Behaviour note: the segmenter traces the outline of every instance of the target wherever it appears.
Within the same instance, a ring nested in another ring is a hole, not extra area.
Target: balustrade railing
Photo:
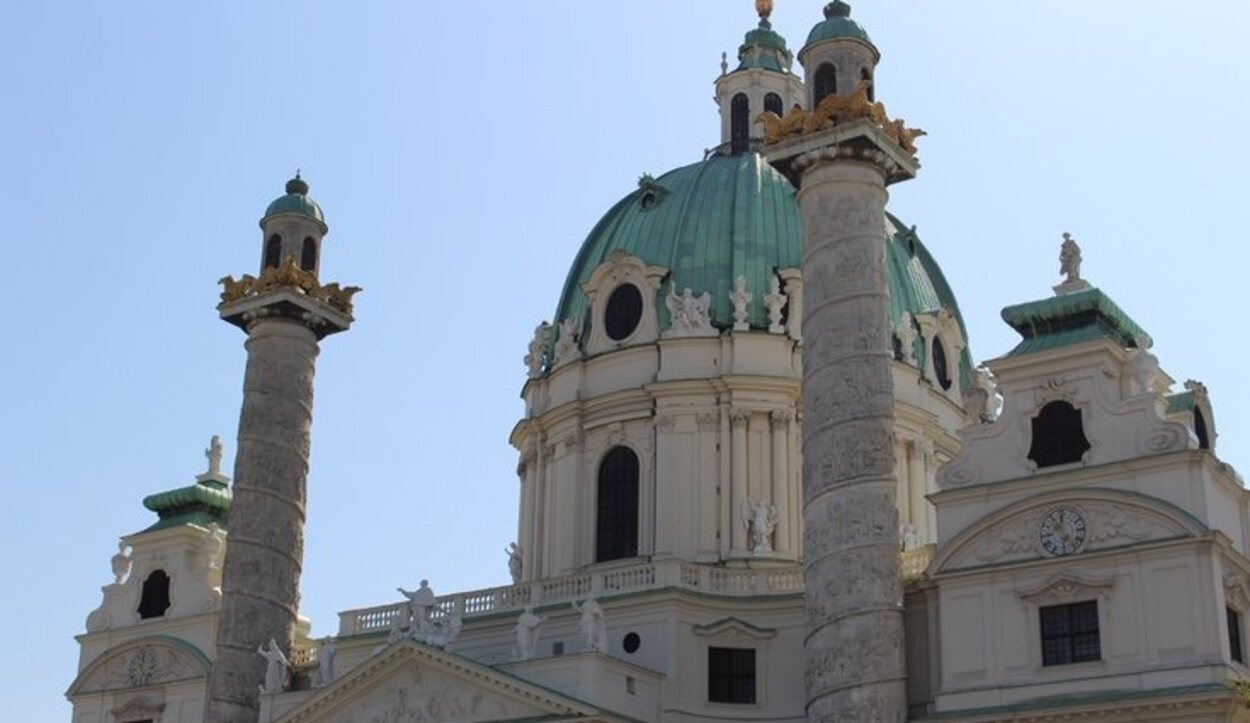
[[[797,565],[783,568],[743,569],[690,564],[675,560],[665,560],[519,584],[440,596],[432,616],[439,618],[454,614],[467,618],[500,613],[520,611],[527,606],[575,601],[591,596],[601,599],[644,590],[671,587],[729,596],[800,594],[804,588],[802,571]],[[407,602],[340,612],[339,636],[349,636],[389,630],[396,617],[407,614]],[[924,573],[933,557],[935,546],[929,545],[902,553],[900,563],[903,578],[916,578]]]

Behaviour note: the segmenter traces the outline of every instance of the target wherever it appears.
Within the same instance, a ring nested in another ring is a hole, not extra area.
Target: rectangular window
[[[1243,651],[1241,625],[1241,613],[1231,608],[1226,608],[1226,613],[1228,633],[1230,656],[1232,660],[1241,663],[1245,663]]]
[[[711,647],[708,651],[708,698],[709,702],[726,703],[753,704],[756,700],[755,649],[723,648]]]
[[[1044,607],[1040,608],[1041,637],[1043,666],[1051,666],[1101,660],[1100,638],[1097,601],[1088,601],[1079,603]]]

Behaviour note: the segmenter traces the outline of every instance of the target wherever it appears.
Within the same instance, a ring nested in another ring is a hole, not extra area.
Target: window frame
[[[1077,664],[1102,662],[1102,628],[1101,613],[1097,598],[1036,607],[1042,668],[1053,668]],[[1048,633],[1047,614],[1061,612],[1066,614],[1063,623],[1066,630],[1058,631],[1053,630],[1055,622],[1052,618],[1051,629]],[[1048,646],[1048,641],[1065,640],[1062,659],[1048,659],[1048,651],[1058,651],[1054,646]],[[1089,646],[1090,635],[1093,641],[1093,657],[1089,657]],[[1077,612],[1085,614],[1083,620],[1074,619]],[[1086,625],[1081,629],[1076,629],[1082,621]],[[1083,643],[1087,647],[1083,653],[1080,647]],[[1092,631],[1087,624],[1092,621]]]
[[[707,650],[707,703],[724,705],[758,705],[760,700],[759,683],[760,679],[759,650],[755,647],[732,647],[721,645],[708,645]],[[749,654],[749,677],[739,670],[734,670],[735,662],[740,665],[748,656],[744,654]],[[749,699],[736,699],[739,693],[746,691],[745,683],[749,680]],[[719,680],[714,677],[719,669],[725,669],[725,677]],[[717,666],[714,661],[719,654],[724,657]],[[717,693],[724,693],[723,699],[715,697]]]

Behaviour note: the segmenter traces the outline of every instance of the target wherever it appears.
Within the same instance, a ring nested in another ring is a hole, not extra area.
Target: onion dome
[[[794,186],[754,151],[728,155],[715,154],[700,162],[678,168],[654,179],[645,175],[638,188],[615,204],[591,230],[571,266],[556,311],[556,322],[571,319],[583,330],[587,329],[589,304],[581,285],[617,250],[670,270],[658,294],[690,287],[695,294],[710,292],[712,325],[724,330],[733,326],[733,306],[728,295],[741,275],[754,297],[748,306],[750,329],[766,330],[770,324],[763,298],[777,270],[801,268],[803,240],[802,220]],[[967,336],[957,302],[942,272],[913,229],[887,214],[887,268],[893,328],[897,328],[904,315],[933,314],[944,308],[956,316],[965,340]],[[966,346],[961,354],[960,371],[966,387],[971,377],[971,358]],[[671,322],[664,303],[656,304],[661,329]],[[914,355],[918,368],[925,369],[925,350]]]
[[[297,171],[296,176],[286,183],[284,195],[274,200],[267,208],[264,216],[260,222],[263,228],[266,221],[272,217],[283,214],[296,214],[313,220],[324,227],[325,223],[321,207],[308,195],[309,187]]]
[[[825,19],[813,27],[808,36],[804,49],[823,41],[841,39],[849,39],[858,41],[863,43],[871,48],[875,57],[879,59],[880,54],[864,29],[854,21],[850,19],[851,8],[847,3],[840,0],[835,0],[826,5],[824,9]]]

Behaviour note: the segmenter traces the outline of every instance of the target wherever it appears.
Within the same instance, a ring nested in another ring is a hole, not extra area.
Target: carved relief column
[[[730,507],[731,555],[745,555],[750,549],[746,526],[741,520],[740,512],[747,497],[747,426],[751,415],[749,410],[734,408],[731,413],[732,437],[731,488]]]
[[[788,411],[773,411],[770,416],[772,437],[771,451],[772,455],[772,504],[777,508],[778,516],[775,531],[775,548],[778,553],[790,554],[790,520],[788,430],[792,414]]]
[[[908,179],[917,167],[872,121],[860,119],[779,144],[769,152],[769,160],[795,182],[804,226],[803,285],[803,558],[808,629],[805,644],[808,719],[812,721],[870,721],[900,723],[907,718],[894,428],[894,400],[885,257],[887,182]],[[830,4],[831,13],[845,6]]]

